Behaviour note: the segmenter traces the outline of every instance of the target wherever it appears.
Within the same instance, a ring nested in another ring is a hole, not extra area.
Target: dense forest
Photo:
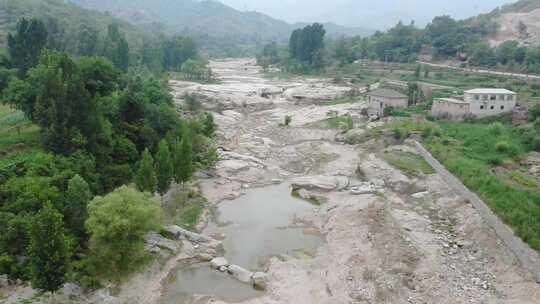
[[[216,151],[212,142],[215,126],[211,115],[185,109],[179,113],[168,90],[165,71],[185,71],[187,75],[199,75],[207,69],[193,40],[186,37],[157,37],[150,41],[145,41],[139,49],[132,47],[117,23],[108,24],[104,33],[93,27],[83,26],[73,35],[56,19],[21,18],[6,38],[6,49],[0,60],[0,94],[2,103],[20,111],[16,119],[25,123],[21,125],[6,121],[1,124],[10,128],[9,132],[19,134],[24,140],[16,146],[3,141],[1,149],[0,188],[0,272],[14,279],[30,280],[34,288],[55,292],[68,278],[86,287],[98,287],[100,278],[117,277],[133,270],[145,260],[143,236],[151,229],[159,229],[160,209],[151,194],[165,194],[173,182],[183,184],[189,181],[197,167],[212,167],[216,159]]]

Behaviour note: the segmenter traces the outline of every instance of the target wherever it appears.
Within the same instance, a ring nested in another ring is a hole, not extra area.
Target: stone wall
[[[524,268],[531,272],[535,277],[536,281],[540,283],[540,255],[536,251],[532,249],[518,237],[514,234],[512,230],[499,219],[491,210],[476,194],[471,191],[457,178],[452,174],[437,160],[419,143],[414,142],[419,152],[425,159],[442,177],[452,188],[460,193],[465,199],[469,200],[480,215],[486,224],[493,228],[498,236],[503,242],[516,256]]]
[[[407,108],[408,106],[408,102],[407,98],[393,98],[387,97],[371,96],[370,95],[368,104],[370,109],[370,110],[378,112],[380,114],[384,113],[384,108],[388,107],[399,108]]]
[[[470,114],[470,106],[468,103],[460,102],[455,102],[448,99],[435,99],[432,106],[431,113],[436,116],[446,116],[451,119],[456,120],[460,120],[464,118]]]

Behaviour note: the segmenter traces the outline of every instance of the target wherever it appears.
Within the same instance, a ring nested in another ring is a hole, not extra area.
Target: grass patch
[[[425,145],[431,152],[445,167],[459,178],[468,188],[477,193],[504,222],[513,228],[514,232],[525,242],[535,249],[540,251],[540,192],[536,189],[530,190],[510,182],[495,175],[492,169],[505,162],[518,160],[527,152],[522,136],[517,129],[509,124],[498,125],[494,127],[491,123],[484,122],[470,123],[455,123],[445,122],[439,124],[443,133],[443,138],[431,137],[425,141]],[[531,181],[520,174],[513,173],[510,177],[514,182],[523,185],[532,185]],[[496,144],[505,142],[505,149],[496,149]]]
[[[325,120],[323,120],[323,126],[328,129],[350,129],[355,126],[354,125],[354,124],[351,117],[349,116],[338,116],[334,117],[331,117]]]
[[[26,118],[22,112],[14,109],[6,105],[0,104],[0,169],[13,166],[18,163],[24,162],[41,150],[40,146],[39,135],[40,130],[39,127],[33,124]]]
[[[328,101],[324,101],[319,104],[322,106],[329,106],[345,104],[349,104],[358,102],[359,100],[351,98],[341,98],[343,99],[339,99]]]
[[[385,152],[382,156],[383,159],[391,165],[399,169],[408,175],[413,176],[420,176],[435,173],[434,169],[419,155],[407,152],[395,151]]]
[[[199,222],[200,218],[203,213],[206,206],[206,201],[201,198],[191,200],[179,211],[179,215],[177,219],[176,224],[183,228],[191,231],[195,231],[196,226]]]
[[[524,187],[529,188],[538,188],[538,182],[534,179],[519,171],[512,171],[507,174],[512,180],[513,181]]]

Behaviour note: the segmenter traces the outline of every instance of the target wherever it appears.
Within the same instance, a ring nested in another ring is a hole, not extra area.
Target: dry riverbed
[[[363,88],[332,84],[329,80],[305,79],[286,81],[265,79],[253,60],[241,60],[213,62],[212,67],[221,83],[209,85],[170,81],[178,104],[185,93],[196,93],[205,96],[204,107],[215,112],[221,148],[221,159],[213,176],[196,182],[199,189],[213,206],[246,194],[252,189],[289,182],[297,189],[296,194],[315,204],[310,215],[294,220],[305,225],[307,233],[320,235],[323,241],[315,251],[302,257],[284,254],[270,257],[262,267],[268,278],[267,291],[242,302],[246,304],[292,303],[297,304],[378,303],[539,303],[540,287],[530,274],[523,270],[516,259],[482,220],[474,208],[445,183],[439,175],[431,172],[404,172],[385,161],[385,150],[402,153],[417,153],[413,147],[402,145],[387,146],[373,140],[357,145],[346,145],[336,140],[340,131],[328,127],[328,115],[351,115],[358,129],[364,129],[369,124],[360,116],[363,102],[326,106],[317,105],[320,101],[336,99]],[[190,251],[183,247],[177,255],[158,265],[154,265],[122,286],[116,296],[91,296],[85,303],[161,303],[167,276],[182,260],[184,265],[201,261],[190,257],[202,257],[200,250],[185,243]],[[187,299],[179,299],[179,303],[226,303],[222,299],[200,295]],[[293,118],[290,127],[280,126],[287,114]]]

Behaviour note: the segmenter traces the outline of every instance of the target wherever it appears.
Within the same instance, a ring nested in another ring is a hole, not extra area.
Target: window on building
[[[485,107],[486,106],[482,105],[481,104],[480,109],[484,109]]]
[[[513,101],[514,100],[514,96],[512,95],[508,95],[507,98],[508,101]]]
[[[489,108],[492,110],[495,108],[493,105]]]
[[[504,101],[505,99],[504,95],[498,95],[498,100],[500,100]]]
[[[490,101],[491,99],[492,101],[496,100],[496,95],[491,95],[490,97]]]
[[[380,102],[380,108],[382,109],[384,105],[383,102]]]
[[[485,101],[489,98],[488,97],[487,95],[482,95],[482,100]]]
[[[477,102],[480,98],[480,96],[478,95],[474,95],[474,98]]]
[[[500,108],[502,109],[500,110],[504,110],[505,108],[503,104]]]

